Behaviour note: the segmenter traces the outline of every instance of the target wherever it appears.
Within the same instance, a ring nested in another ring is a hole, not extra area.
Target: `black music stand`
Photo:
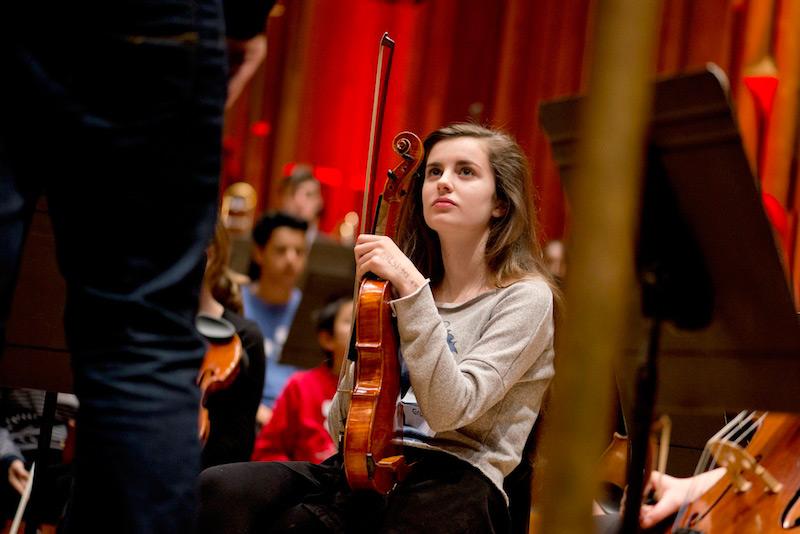
[[[800,412],[796,380],[800,375],[800,329],[776,243],[762,206],[756,180],[752,176],[726,95],[727,82],[719,68],[711,64],[704,72],[663,80],[656,83],[636,255],[637,280],[629,281],[634,313],[630,319],[624,357],[617,373],[624,405],[631,406],[632,449],[623,533],[637,530],[647,436],[654,411],[694,413],[748,408]],[[542,104],[539,118],[551,141],[568,197],[573,186],[570,177],[578,128],[578,98]],[[642,343],[646,338],[646,354],[642,355]]]
[[[306,269],[298,285],[302,290],[303,294],[280,357],[281,362],[305,368],[310,368],[320,364],[322,355],[317,339],[313,313],[333,299],[352,295],[354,290],[355,260],[352,247],[318,240],[314,242],[308,257]]]

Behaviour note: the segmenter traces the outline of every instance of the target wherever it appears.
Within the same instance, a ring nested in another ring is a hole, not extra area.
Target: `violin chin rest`
[[[623,489],[615,484],[608,482],[602,482],[599,494],[596,496],[595,500],[602,510],[607,514],[619,512],[623,496]]]
[[[195,325],[200,334],[213,343],[228,343],[236,334],[236,328],[231,322],[223,318],[219,318],[203,314],[198,314],[195,319]]]

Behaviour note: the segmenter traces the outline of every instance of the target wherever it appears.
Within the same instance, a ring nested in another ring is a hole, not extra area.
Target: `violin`
[[[600,508],[606,513],[618,512],[628,480],[629,461],[631,453],[631,444],[628,436],[614,432],[611,442],[602,454],[598,466],[601,491],[595,500]],[[651,470],[665,472],[668,459],[669,447],[671,432],[671,421],[668,416],[662,415],[651,427],[648,441],[645,465],[646,470],[644,480],[649,480]]]
[[[714,463],[727,469],[725,475],[703,495],[679,509],[676,521],[669,532],[682,534],[777,533],[800,528],[800,417],[784,413],[742,412],[709,441],[704,451],[698,471],[706,464]],[[753,435],[746,448],[741,445],[743,439]]]
[[[368,275],[362,278],[355,295],[354,333],[351,337],[351,345],[355,350],[354,382],[343,439],[343,461],[345,474],[350,487],[355,490],[366,489],[386,494],[404,477],[407,469],[401,446],[396,438],[402,432],[402,411],[399,404],[400,392],[400,367],[397,355],[399,344],[397,331],[389,303],[393,297],[390,282]],[[368,228],[369,217],[375,213],[371,226],[372,234],[392,236],[401,203],[408,194],[410,179],[420,165],[424,152],[421,140],[412,132],[402,132],[396,135],[392,143],[393,149],[401,158],[400,164],[388,173],[384,189],[377,201],[377,209],[373,211],[372,192],[377,172],[377,160],[374,156],[375,149],[380,147],[380,132],[394,42],[384,33],[379,46],[378,62],[364,199],[361,221],[361,234]],[[382,77],[384,49],[388,50],[385,72]]]
[[[349,485],[354,489],[369,489],[385,494],[404,476],[406,468],[400,445],[394,440],[402,428],[402,411],[399,404],[400,390],[400,367],[397,355],[399,346],[397,330],[388,301],[393,300],[391,284],[387,281],[367,276],[362,279],[358,293],[355,323],[357,356],[354,385],[344,434],[344,467]],[[423,152],[421,140],[412,132],[403,132],[394,137],[393,148],[403,159],[399,166],[389,173],[389,179],[379,202],[379,210],[373,234],[382,235],[389,220],[395,221],[400,201],[407,195],[409,179],[421,162]]]
[[[208,347],[196,380],[201,392],[198,426],[199,437],[202,443],[205,443],[210,433],[210,422],[206,406],[210,395],[214,392],[228,388],[235,380],[239,372],[242,356],[242,344],[234,325],[225,319],[199,314],[196,318],[195,324],[197,329],[208,341]]]

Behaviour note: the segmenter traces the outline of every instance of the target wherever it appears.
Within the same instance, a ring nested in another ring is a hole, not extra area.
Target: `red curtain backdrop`
[[[591,0],[502,1],[460,0],[395,1],[363,0],[351,2],[294,0],[285,4],[280,15],[271,17],[269,25],[269,57],[259,78],[228,115],[224,185],[244,178],[259,191],[261,209],[276,206],[276,186],[288,161],[306,162],[340,171],[341,183],[323,183],[326,206],[321,228],[329,231],[351,210],[359,211],[365,175],[371,107],[379,38],[387,30],[396,43],[396,47],[385,116],[379,169],[396,166],[395,156],[386,148],[394,133],[407,129],[421,135],[452,121],[475,120],[510,130],[533,160],[541,221],[546,237],[560,237],[564,219],[561,187],[544,138],[537,126],[537,103],[543,99],[576,93],[581,89],[583,53]],[[252,126],[260,120],[269,126],[255,136]]]
[[[387,30],[397,43],[385,117],[379,169],[387,169],[397,164],[387,145],[395,133],[407,129],[422,135],[447,123],[469,119],[505,128],[515,135],[534,163],[534,180],[543,239],[561,237],[565,226],[565,208],[560,182],[545,139],[537,123],[537,106],[543,100],[585,91],[586,43],[590,41],[594,0],[352,0],[284,0],[269,20],[269,57],[255,80],[227,115],[223,186],[242,179],[251,183],[259,193],[259,209],[277,206],[276,187],[287,162],[307,162],[328,170],[322,187],[327,205],[321,228],[331,230],[349,210],[359,211],[366,164],[371,105],[379,38]],[[794,265],[795,288],[800,288],[800,249],[797,237],[797,208],[800,201],[796,166],[798,73],[800,60],[800,2],[789,0],[663,0],[659,48],[653,63],[654,73],[669,74],[700,68],[710,60],[720,65],[729,76],[746,150],[783,228],[778,237],[790,269]]]

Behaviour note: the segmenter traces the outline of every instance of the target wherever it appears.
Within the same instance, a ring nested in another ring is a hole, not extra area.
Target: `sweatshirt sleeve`
[[[3,468],[3,474],[6,475],[8,470],[8,466],[16,459],[24,461],[24,458],[20,450],[12,439],[7,429],[0,427],[0,464]]]
[[[340,433],[344,432],[354,380],[354,362],[346,359],[342,366],[336,393],[332,401],[328,416],[328,430],[333,440],[334,444],[338,447]]]
[[[475,421],[503,398],[507,393],[551,346],[553,333],[552,294],[546,284],[540,281],[521,281],[509,286],[495,306],[477,341],[456,359],[448,348],[446,328],[438,312],[429,285],[416,293],[392,302],[397,316],[403,357],[409,370],[410,380],[422,413],[432,430],[440,432],[461,428]]]

